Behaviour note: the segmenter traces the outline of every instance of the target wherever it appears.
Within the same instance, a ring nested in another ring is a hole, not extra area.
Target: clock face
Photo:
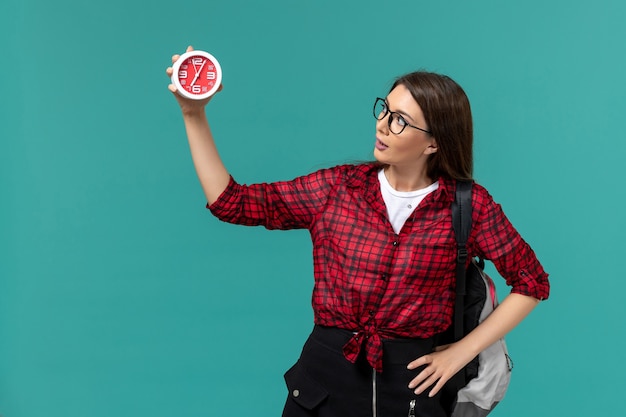
[[[184,54],[176,61],[173,67],[172,81],[181,95],[194,99],[203,99],[208,97],[215,93],[220,86],[222,77],[221,68],[217,60],[211,55],[203,51],[192,51]]]

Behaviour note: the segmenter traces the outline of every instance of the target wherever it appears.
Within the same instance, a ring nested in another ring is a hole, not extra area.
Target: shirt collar
[[[346,179],[346,185],[350,188],[361,188],[372,189],[374,184],[378,186],[378,180],[377,176],[378,172],[383,166],[381,163],[373,162],[354,166],[354,169],[350,170]],[[428,198],[444,203],[451,204],[454,199],[456,184],[456,180],[445,177],[438,178],[439,186],[437,190],[430,194]]]

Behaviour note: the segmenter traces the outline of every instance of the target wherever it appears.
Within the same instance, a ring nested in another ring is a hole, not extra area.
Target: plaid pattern
[[[344,347],[344,355],[353,362],[364,347],[369,362],[376,370],[382,370],[382,338],[428,338],[445,330],[451,323],[454,305],[456,244],[451,223],[451,204],[454,198],[455,181],[440,177],[440,188],[426,196],[396,236],[388,220],[377,176],[380,166],[373,164],[339,166],[321,170],[293,180],[268,184],[240,185],[231,178],[229,186],[215,203],[208,207],[215,216],[224,221],[244,225],[262,225],[269,229],[309,229],[313,243],[314,273],[315,283],[312,300],[315,324],[352,330],[356,334]],[[473,189],[473,227],[468,242],[468,254],[491,260],[514,292],[542,299],[548,298],[549,288],[547,276],[532,250],[517,232],[485,189],[476,183]]]

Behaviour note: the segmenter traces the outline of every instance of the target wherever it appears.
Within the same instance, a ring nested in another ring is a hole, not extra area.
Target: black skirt
[[[342,349],[353,335],[350,331],[329,327],[316,326],[304,345],[299,361],[285,373],[285,380],[289,391],[282,417],[408,417],[412,407],[415,417],[446,417],[438,395],[429,399],[428,391],[416,396],[412,389],[408,389],[408,384],[422,369],[410,370],[406,368],[409,362],[433,351],[434,339],[401,339],[383,340],[383,372],[377,373],[367,362],[363,353],[354,365],[345,358]]]

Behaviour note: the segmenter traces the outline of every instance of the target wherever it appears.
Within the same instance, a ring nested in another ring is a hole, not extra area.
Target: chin
[[[381,163],[387,163],[386,159],[382,153],[382,152],[375,148],[374,149],[373,156],[375,160]]]

